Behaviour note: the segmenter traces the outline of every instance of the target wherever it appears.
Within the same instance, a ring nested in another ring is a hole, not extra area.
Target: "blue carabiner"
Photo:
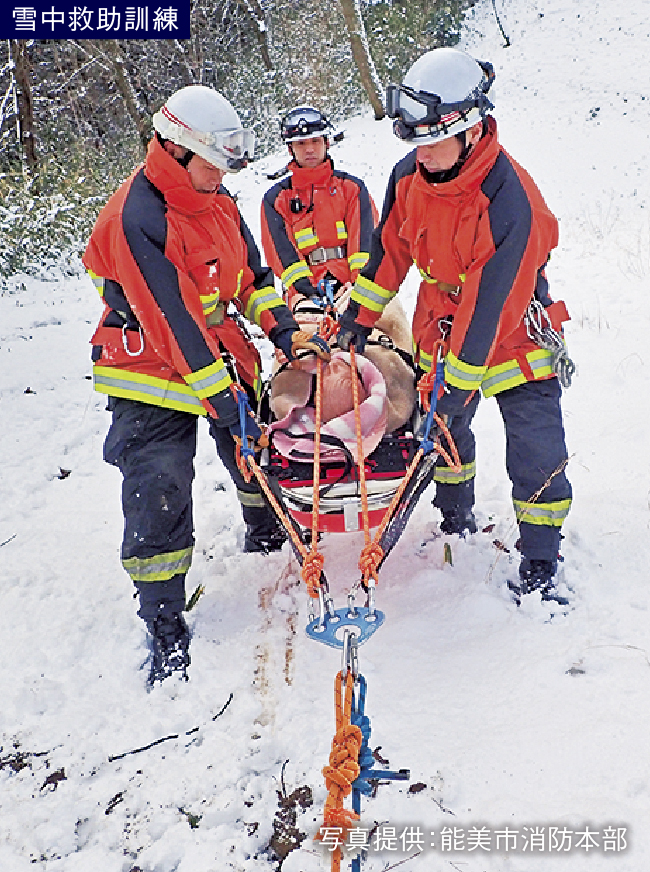
[[[335,282],[331,279],[321,278],[317,284],[317,289],[322,297],[318,300],[318,304],[324,307],[328,305],[333,306],[335,301],[334,294],[334,290]]]

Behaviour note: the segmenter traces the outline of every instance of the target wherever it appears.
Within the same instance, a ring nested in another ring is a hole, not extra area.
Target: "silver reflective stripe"
[[[167,401],[178,401],[184,405],[195,406],[197,411],[204,411],[200,399],[190,389],[184,390],[181,384],[176,391],[174,383],[161,381],[159,384],[116,376],[110,376],[105,373],[98,373],[95,369],[94,376],[94,385],[97,390],[108,389],[103,392],[111,394],[114,390],[116,396],[127,394],[136,398],[139,394],[144,401],[157,399],[159,401],[154,405],[160,405]]]

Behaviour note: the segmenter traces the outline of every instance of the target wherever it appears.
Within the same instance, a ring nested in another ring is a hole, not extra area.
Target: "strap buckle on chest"
[[[346,257],[346,253],[347,251],[345,246],[329,247],[320,247],[315,249],[306,256],[306,259],[310,266],[318,265],[330,260],[341,259]]]

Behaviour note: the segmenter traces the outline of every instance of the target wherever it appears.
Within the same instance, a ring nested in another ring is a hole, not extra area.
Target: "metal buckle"
[[[309,261],[311,265],[318,265],[327,261],[327,252],[324,247],[320,247],[311,252],[308,256]]]

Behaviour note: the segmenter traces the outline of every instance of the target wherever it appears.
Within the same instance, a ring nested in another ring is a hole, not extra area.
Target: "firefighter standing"
[[[122,503],[125,522],[121,558],[139,594],[140,612],[152,637],[151,685],[174,673],[187,677],[189,632],[182,615],[185,603],[185,577],[190,567],[194,542],[191,494],[198,416],[206,416],[220,457],[235,483],[246,527],[244,551],[267,551],[279,548],[285,538],[254,483],[246,484],[235,461],[235,439],[242,439],[237,396],[232,383],[238,379],[252,399],[258,388],[260,356],[241,326],[241,315],[258,325],[289,358],[299,347],[327,354],[303,333],[274,289],[272,271],[262,266],[256,245],[231,196],[221,184],[225,173],[239,171],[253,155],[254,135],[243,128],[233,107],[216,91],[196,84],[175,92],[153,119],[155,131],[145,161],[110,199],[97,220],[83,259],[101,293],[106,308],[93,338],[94,388],[108,395],[113,420],[104,445],[104,460],[119,467],[123,477]],[[262,434],[251,416],[246,425],[247,435],[255,440]]]
[[[521,561],[518,581],[510,583],[517,596],[539,589],[543,598],[565,603],[555,582],[561,527],[571,504],[571,488],[564,472],[567,456],[560,406],[559,374],[567,385],[572,369],[561,335],[561,323],[569,318],[563,303],[552,303],[544,271],[551,251],[558,243],[558,225],[531,178],[500,146],[488,92],[494,77],[493,68],[456,49],[442,48],[426,53],[411,68],[400,86],[389,86],[386,100],[396,136],[417,147],[394,167],[389,181],[380,223],[373,237],[370,261],[357,279],[350,305],[340,321],[339,346],[362,350],[373,324],[400,286],[413,262],[422,278],[413,320],[416,360],[423,373],[432,370],[437,340],[445,340],[444,389],[438,401],[437,412],[446,415],[463,464],[459,474],[438,462],[434,503],[443,513],[442,532],[463,534],[477,530],[474,514],[475,443],[470,426],[480,395],[496,397],[506,428],[506,462],[520,534]]]
[[[319,110],[309,106],[294,108],[283,117],[280,126],[282,140],[287,144],[292,159],[288,166],[290,174],[275,185],[264,195],[262,206],[262,242],[267,261],[286,289],[287,299],[292,310],[302,298],[323,295],[323,279],[331,280],[334,292],[351,285],[368,260],[371,234],[377,220],[377,211],[364,183],[359,179],[335,168],[328,151],[330,123]]]

